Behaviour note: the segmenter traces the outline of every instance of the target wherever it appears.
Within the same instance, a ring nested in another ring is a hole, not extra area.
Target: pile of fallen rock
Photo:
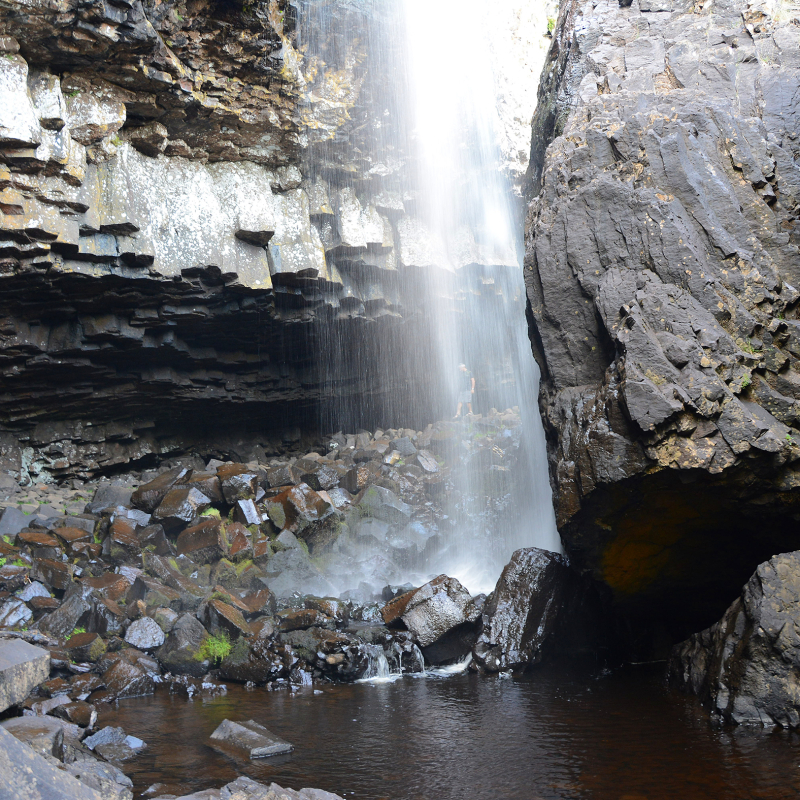
[[[508,426],[516,417],[508,413],[462,425],[440,423],[423,432],[403,430],[333,436],[322,450],[267,464],[220,462],[168,465],[159,472],[67,489],[73,506],[59,505],[56,486],[46,488],[48,502],[27,513],[7,500],[0,521],[0,643],[37,644],[48,654],[48,665],[31,692],[16,700],[1,727],[110,797],[125,798],[130,785],[120,768],[147,745],[117,728],[95,729],[101,704],[163,690],[188,695],[224,693],[226,680],[292,691],[319,681],[350,681],[370,675],[378,652],[391,672],[399,674],[475,656],[474,668],[496,671],[537,661],[554,640],[571,573],[562,557],[533,548],[517,552],[491,597],[473,596],[454,578],[442,574],[418,586],[386,585],[378,594],[363,584],[337,597],[330,589],[324,558],[343,552],[342,540],[353,541],[353,531],[382,530],[385,539],[442,514],[441,499],[454,489],[453,477],[465,453],[491,473],[508,468],[514,441]],[[75,491],[86,494],[82,507],[75,508]],[[388,543],[381,558],[392,557]]]

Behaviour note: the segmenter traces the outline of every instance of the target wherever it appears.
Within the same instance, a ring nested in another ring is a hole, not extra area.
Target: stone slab
[[[293,746],[289,743],[275,735],[266,728],[252,720],[240,722],[232,721],[225,719],[211,735],[210,740],[211,745],[227,751],[232,751],[252,759],[288,753],[293,750]]]
[[[0,639],[0,712],[11,706],[22,702],[36,685],[48,679],[50,671],[50,655],[47,651],[19,639]]]
[[[0,775],[3,779],[0,783],[0,800],[17,800],[21,798],[28,800],[103,800],[100,794],[39,756],[28,746],[0,727]]]

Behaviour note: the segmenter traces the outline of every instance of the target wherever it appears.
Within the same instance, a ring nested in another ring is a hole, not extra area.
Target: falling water
[[[333,2],[308,0],[304,5],[303,52],[324,72],[327,59],[338,58],[338,63],[364,64],[362,98],[350,111],[355,120],[346,137],[333,136],[309,147],[309,172],[324,175],[339,198],[357,198],[360,208],[391,205],[385,197],[397,197],[401,212],[383,219],[398,258],[393,262],[378,249],[358,256],[334,239],[325,256],[342,281],[338,311],[319,344],[324,395],[323,426],[330,431],[359,427],[420,427],[455,414],[460,376],[458,365],[465,362],[475,378],[474,412],[516,407],[523,421],[511,513],[490,515],[485,468],[466,468],[447,512],[449,525],[437,532],[444,544],[401,578],[418,582],[442,571],[457,577],[472,591],[489,591],[514,549],[527,545],[560,550],[552,511],[543,432],[537,409],[538,373],[527,336],[522,265],[522,212],[500,145],[502,129],[498,113],[498,79],[493,70],[499,46],[488,38],[489,20],[510,17],[477,0],[340,0]],[[353,178],[347,162],[360,157],[381,180],[369,182]],[[474,420],[460,420],[455,436],[473,435]],[[355,15],[350,26],[333,25],[336,14]],[[394,534],[378,526],[371,533],[381,543]],[[524,7],[520,0],[502,0],[503,12]],[[380,309],[382,326],[375,325],[375,308]]]
[[[359,647],[362,653],[366,658],[367,664],[359,682],[381,683],[385,683],[393,681],[401,676],[401,672],[392,673],[385,653],[381,645],[373,644],[363,644]]]

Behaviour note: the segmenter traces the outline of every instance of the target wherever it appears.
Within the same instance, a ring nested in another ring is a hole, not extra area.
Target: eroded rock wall
[[[404,109],[400,4],[263,2],[118,0],[90,3],[4,0],[0,7],[0,467],[16,477],[45,479],[107,472],[186,451],[194,442],[246,457],[280,450],[280,441],[339,416],[338,424],[375,424],[380,414],[395,424],[431,419],[437,391],[409,352],[409,337],[425,342],[437,302],[484,294],[493,305],[511,302],[486,274],[497,266],[464,229],[460,251],[445,259],[417,216]],[[421,274],[432,268],[447,273],[442,298],[423,298]],[[517,42],[531,37],[531,15],[515,22]],[[340,419],[355,397],[366,417]],[[519,105],[506,97],[509,125],[516,125]]]
[[[550,465],[559,529],[572,562],[609,586],[616,600],[635,614],[660,619],[685,633],[716,620],[759,561],[797,546],[794,518],[798,501],[800,442],[797,438],[800,373],[799,252],[800,134],[800,5],[742,1],[692,3],[679,0],[572,0],[563,3],[542,79],[534,122],[530,179],[532,200],[526,225],[526,275],[533,345],[544,374],[540,400],[549,442]]]

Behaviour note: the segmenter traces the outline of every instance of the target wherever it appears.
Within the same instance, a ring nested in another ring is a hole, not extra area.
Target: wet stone
[[[54,589],[65,590],[69,587],[72,579],[73,569],[72,565],[59,561],[43,558],[43,559],[34,559],[33,578],[41,581]]]
[[[234,520],[244,526],[254,525],[258,525],[262,522],[262,517],[255,504],[252,499],[240,499],[235,502],[233,514]]]
[[[155,620],[149,617],[145,617],[131,623],[126,632],[125,637],[125,641],[129,644],[141,650],[151,650],[159,647],[165,642],[165,633]]]
[[[240,500],[255,499],[258,486],[258,475],[244,465],[240,464],[230,464],[218,467],[217,474],[220,480],[225,500],[230,506]]]
[[[39,683],[48,678],[50,671],[50,658],[47,651],[18,639],[1,639],[0,644],[0,711],[22,702],[31,690]]]
[[[165,530],[169,530],[185,526],[211,505],[209,499],[196,488],[176,488],[170,490],[153,513],[153,518],[159,521],[164,526]]]
[[[201,620],[212,633],[221,630],[232,636],[251,635],[251,630],[239,609],[218,599],[211,599],[201,611]]]
[[[64,736],[64,728],[62,722],[49,716],[24,716],[10,719],[0,722],[0,726],[16,738],[26,743],[38,754],[56,757],[60,757]]]
[[[335,620],[318,610],[313,609],[290,609],[278,612],[277,617],[279,621],[279,629],[284,632],[306,629],[312,627],[322,627],[335,628]]]
[[[29,607],[21,600],[14,599],[12,600],[0,601],[0,629],[11,630],[26,627],[33,619],[33,613]]]
[[[211,735],[209,744],[228,752],[232,752],[251,759],[266,757],[291,752],[293,749],[292,745],[271,733],[268,729],[252,720],[240,722],[224,720]]]
[[[86,632],[72,635],[65,644],[65,648],[69,653],[72,660],[82,662],[96,662],[106,653],[106,646],[103,640],[97,633],[91,632]]]
[[[109,600],[117,601],[126,595],[131,586],[131,582],[123,575],[111,572],[106,572],[102,576],[81,578],[81,583],[86,587],[92,590],[92,593]]]
[[[110,695],[116,698],[133,697],[154,694],[154,683],[151,677],[141,668],[120,659],[103,674],[102,679]]]
[[[54,716],[64,719],[83,728],[93,728],[97,720],[97,712],[94,706],[84,701],[75,701],[60,705],[53,711]]]
[[[178,537],[176,541],[176,547],[178,555],[184,555],[192,559],[196,564],[204,564],[218,561],[227,552],[227,542],[223,534],[221,521],[214,519],[210,519],[190,528],[185,529]]]
[[[189,474],[189,470],[178,467],[163,473],[150,482],[139,487],[131,496],[131,502],[134,507],[152,514],[160,504],[174,484]]]

